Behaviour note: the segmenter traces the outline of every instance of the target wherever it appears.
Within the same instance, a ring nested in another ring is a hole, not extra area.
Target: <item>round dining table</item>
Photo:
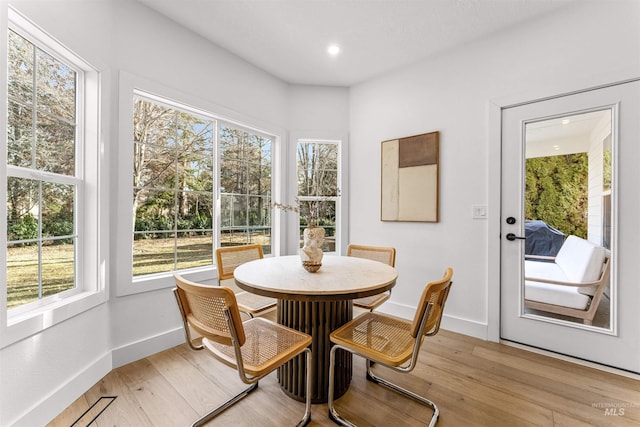
[[[378,294],[391,289],[396,284],[397,272],[392,266],[376,261],[355,257],[324,255],[320,269],[312,274],[303,268],[300,255],[265,258],[245,263],[237,267],[234,272],[235,283],[242,289],[253,293],[278,299],[277,316],[278,323],[312,335],[312,351],[315,382],[312,386],[312,403],[326,403],[328,397],[330,340],[328,335],[338,327],[351,320],[353,315],[352,300]],[[304,402],[306,370],[304,360],[299,356],[278,369],[278,379],[281,387],[288,396]],[[337,351],[334,393],[336,398],[345,393],[350,384],[352,373],[352,357],[350,352]]]

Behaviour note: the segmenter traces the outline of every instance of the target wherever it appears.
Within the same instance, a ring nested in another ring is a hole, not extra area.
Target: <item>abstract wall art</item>
[[[390,221],[439,222],[439,131],[428,133],[386,141],[382,141],[381,164],[381,221]]]

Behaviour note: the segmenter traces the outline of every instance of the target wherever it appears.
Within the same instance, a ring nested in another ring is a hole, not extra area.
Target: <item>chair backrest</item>
[[[238,345],[242,346],[247,341],[234,292],[229,288],[218,286],[207,286],[186,280],[178,274],[174,273],[177,287],[174,291],[186,329],[190,326],[204,337],[212,341],[219,342],[226,345],[233,345],[231,332],[224,315],[225,307],[228,311],[229,317],[237,335]],[[188,329],[186,335],[189,339]]]
[[[411,329],[411,334],[414,338],[418,338],[419,329],[424,317],[427,313],[427,308],[431,303],[431,308],[428,315],[423,333],[429,336],[434,335],[438,332],[440,325],[444,308],[452,282],[453,269],[449,267],[445,272],[444,277],[440,280],[428,283],[424,289],[414,317]]]
[[[347,249],[347,256],[359,257],[382,262],[393,267],[395,266],[395,262],[396,252],[395,248],[390,247],[368,246],[364,245],[350,244]]]
[[[238,266],[247,262],[264,258],[262,246],[258,244],[252,244],[250,245],[233,246],[217,248],[216,252],[218,279],[223,280],[233,278],[234,271]]]

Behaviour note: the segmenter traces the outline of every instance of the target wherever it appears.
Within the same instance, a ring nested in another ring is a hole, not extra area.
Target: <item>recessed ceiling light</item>
[[[328,52],[331,56],[335,56],[339,54],[340,50],[340,48],[338,45],[334,44],[333,44],[329,46],[327,50]]]
[[[560,122],[564,125],[569,124],[571,122],[570,119],[564,119]]]

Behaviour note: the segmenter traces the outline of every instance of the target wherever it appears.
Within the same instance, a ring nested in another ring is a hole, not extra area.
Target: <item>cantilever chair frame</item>
[[[422,301],[418,307],[414,319],[414,326],[419,313],[423,313],[416,333],[415,333],[412,352],[408,363],[397,365],[390,364],[383,360],[375,359],[370,355],[366,355],[354,348],[334,343],[330,353],[330,359],[328,401],[328,410],[329,416],[336,424],[354,427],[356,426],[338,413],[334,404],[334,388],[335,354],[338,348],[363,357],[367,360],[367,380],[386,387],[398,393],[414,400],[432,409],[433,413],[429,423],[429,427],[435,426],[439,417],[439,407],[432,401],[377,375],[373,371],[373,362],[378,363],[396,371],[406,373],[410,372],[415,368],[424,337],[436,335],[439,331],[444,307],[451,287],[453,270],[447,267],[444,277],[440,280],[428,284],[423,292],[423,296],[427,294],[430,287],[443,286],[443,294],[440,298],[441,304],[441,310],[436,321],[430,330],[425,331],[433,306],[432,302],[424,301],[427,305],[422,312]],[[372,313],[365,313],[361,316],[386,316]]]
[[[225,306],[222,310],[229,333],[229,337],[221,337],[221,342],[226,344],[230,340],[234,350],[235,358],[234,365],[230,365],[229,361],[220,359],[221,362],[236,369],[242,382],[250,385],[234,396],[204,415],[193,423],[192,427],[202,426],[258,388],[258,381],[268,375],[284,363],[305,352],[307,369],[306,382],[306,392],[305,413],[295,427],[304,427],[311,421],[311,387],[313,376],[312,354],[309,346],[302,349],[276,364],[263,373],[255,376],[248,375],[245,370],[240,342],[245,340],[245,334],[236,302],[230,306]],[[189,305],[182,299],[180,285],[172,289],[179,308],[184,327],[185,335],[189,346],[194,350],[201,350],[207,348],[205,338],[192,338],[190,323],[184,307]],[[185,279],[175,272],[176,283],[185,283],[189,286],[203,286]],[[231,296],[235,302],[235,295],[231,289],[223,287]],[[273,323],[269,320],[252,318],[247,321],[259,321]],[[220,290],[220,286],[211,289]],[[239,322],[239,328],[235,325]],[[217,358],[217,354],[212,354]]]
[[[236,294],[240,311],[252,318],[270,311],[277,306],[277,300],[268,297],[257,295],[243,291]],[[233,273],[237,265],[232,267],[225,267],[223,260],[223,254],[238,252],[255,250],[259,255],[257,259],[263,258],[263,250],[261,245],[256,244],[221,247],[216,249],[216,255],[218,279],[222,287],[222,280],[233,279]]]
[[[387,264],[393,267],[395,266],[396,250],[392,247],[386,247],[365,245],[353,244],[349,244],[347,250],[347,256],[353,256],[376,260],[378,259],[353,254],[354,251],[358,251],[374,253],[381,253],[388,254],[389,258]],[[380,294],[362,298],[354,299],[353,302],[354,307],[358,307],[367,310],[372,311],[390,298],[391,294],[391,291],[387,291]]]

